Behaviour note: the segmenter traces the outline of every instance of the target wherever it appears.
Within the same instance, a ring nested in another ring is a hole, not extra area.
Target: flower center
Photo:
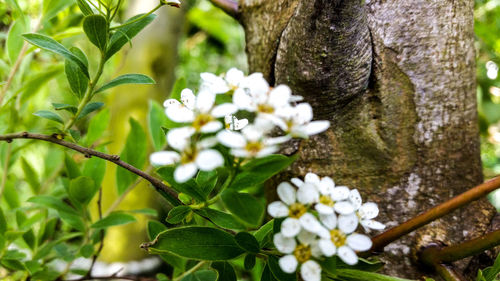
[[[334,229],[330,231],[331,239],[332,243],[337,247],[341,247],[341,246],[345,245],[346,240],[346,236],[342,231],[337,229]]]
[[[182,163],[180,164],[185,164],[194,162],[196,157],[197,152],[192,150],[193,149],[187,149],[182,153],[180,161]]]
[[[289,206],[289,216],[293,218],[299,218],[308,211],[307,210],[307,209],[303,204],[299,203],[295,203]]]
[[[319,203],[323,204],[324,205],[331,207],[333,207],[335,203],[331,198],[330,196],[325,195],[321,195],[319,199]]]
[[[214,120],[213,116],[212,116],[208,114],[199,114],[195,119],[193,122],[193,127],[194,127],[196,131],[198,131],[205,125],[210,122]]]
[[[253,155],[257,154],[258,152],[262,150],[263,146],[264,145],[260,142],[248,142],[245,147],[245,149]]]
[[[274,112],[274,107],[270,106],[272,105],[264,104],[259,104],[257,109],[258,111],[259,112],[264,113],[268,113],[270,114]]]
[[[310,246],[301,244],[296,247],[294,251],[294,255],[299,263],[303,263],[309,260],[312,254],[311,255],[311,250]]]

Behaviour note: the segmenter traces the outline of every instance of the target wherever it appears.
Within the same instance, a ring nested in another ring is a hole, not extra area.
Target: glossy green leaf
[[[260,281],[275,281],[277,280],[271,272],[268,265],[266,265],[262,273]]]
[[[244,266],[245,270],[252,270],[254,267],[256,263],[256,255],[250,253],[246,255],[244,261]]]
[[[177,224],[183,221],[192,211],[190,207],[188,206],[177,206],[170,210],[166,219],[167,222],[171,224]]]
[[[67,49],[61,44],[49,37],[44,35],[32,33],[28,33],[23,35],[26,41],[42,49],[50,51],[60,55],[78,65],[78,66],[87,77],[89,77],[88,68],[79,58]]]
[[[92,102],[94,103],[90,103],[85,106],[78,117],[77,120],[79,120],[83,118],[89,114],[100,109],[104,106],[104,103],[100,102]]]
[[[146,160],[147,146],[147,140],[146,135],[142,127],[138,122],[131,118],[129,121],[131,128],[127,138],[125,146],[120,156],[121,159],[139,169],[141,169],[144,165]],[[116,173],[116,178],[117,184],[118,194],[122,194],[128,187],[128,186],[134,182],[137,177],[138,176],[123,168],[118,167]]]
[[[186,260],[178,256],[168,253],[162,253],[160,256],[165,262],[176,268],[177,268],[183,272],[185,271],[186,261]],[[168,229],[167,228],[164,224],[163,224],[157,221],[149,221],[147,230],[148,232],[148,236],[150,240],[154,240],[158,234]]]
[[[106,169],[106,161],[100,158],[95,157],[91,157],[93,158],[88,159],[83,166],[83,170],[82,175],[83,175],[92,179],[95,184],[97,190],[98,192],[98,189],[101,185],[104,178],[105,173]]]
[[[68,194],[71,201],[84,206],[88,204],[92,199],[98,190],[92,178],[90,178],[85,176],[81,176],[72,180],[71,181],[69,187]]]
[[[493,265],[492,266],[487,268],[482,271],[483,276],[485,280],[486,281],[496,281],[500,273],[500,255],[498,255]]]
[[[254,234],[254,236],[257,240],[258,241],[261,248],[265,246],[268,242],[272,240],[273,231],[274,223],[274,219],[268,222],[259,228]]]
[[[218,281],[236,281],[237,279],[236,274],[233,267],[230,263],[226,262],[215,262],[210,266],[216,270],[217,270],[219,276]]]
[[[212,192],[216,185],[218,177],[217,172],[217,170],[214,170],[210,171],[199,171],[195,180],[201,191],[207,196]]]
[[[106,54],[106,59],[110,58],[117,52],[128,42],[140,32],[144,28],[153,21],[157,15],[151,14],[133,23],[124,26],[116,30],[109,40],[108,46]],[[135,20],[145,15],[141,14],[133,17],[126,21],[125,24]]]
[[[229,211],[244,222],[250,225],[255,227],[259,226],[263,218],[265,211],[265,202],[262,201],[247,193],[239,193],[233,190],[227,190],[222,193],[221,197],[224,204]]]
[[[110,119],[110,113],[108,109],[104,109],[93,116],[89,124],[85,141],[88,147],[92,145],[103,136],[105,132],[109,125]]]
[[[137,220],[131,215],[124,213],[116,212],[114,212],[96,222],[90,227],[98,229],[107,228],[113,226],[122,225],[134,222]]]
[[[167,228],[163,223],[153,220],[148,222],[147,230],[148,236],[150,240],[154,240],[158,234],[168,229]]]
[[[400,278],[379,274],[377,273],[364,271],[360,270],[350,269],[344,268],[346,269],[337,269],[336,273],[339,278],[343,280],[350,281],[348,280],[357,281],[410,281],[412,280]]]
[[[207,217],[216,225],[223,228],[231,229],[236,230],[240,230],[245,229],[245,225],[241,223],[231,215],[220,211],[208,208],[204,208],[197,211],[199,214]]]
[[[86,75],[76,63],[71,60],[67,59],[65,61],[65,72],[67,80],[71,90],[75,94],[78,99],[82,99],[86,92],[89,84],[89,79]],[[69,50],[77,57],[88,67],[88,61],[86,56],[78,47],[73,47]]]
[[[75,114],[77,111],[77,107],[73,105],[58,103],[52,103],[53,108],[57,111],[60,110],[64,110],[69,112],[73,114]]]
[[[126,74],[118,77],[114,79],[107,83],[97,90],[96,89],[95,93],[98,93],[112,88],[120,85],[131,84],[155,84],[155,81],[153,79],[146,75],[140,74]]]
[[[229,187],[236,190],[240,190],[252,187],[261,184],[289,166],[295,161],[296,157],[289,157],[282,155],[269,155],[269,156],[262,158],[255,159],[244,165],[241,169],[242,171],[237,175],[235,179]]]
[[[40,184],[39,177],[37,173],[33,168],[31,164],[23,157],[21,157],[21,166],[23,170],[26,182],[28,183],[32,190],[34,194],[38,194],[38,193],[40,189]]]
[[[248,252],[256,254],[260,252],[260,248],[259,243],[253,235],[247,232],[240,232],[235,235],[235,239],[238,245],[243,249]]]
[[[57,114],[53,112],[45,110],[43,110],[35,113],[33,114],[39,117],[51,120],[59,123],[64,124],[64,122],[62,118]]]
[[[167,118],[164,111],[163,107],[156,102],[150,99],[149,105],[148,118],[148,122],[149,134],[153,144],[155,151],[161,150],[165,147],[166,143],[166,136],[161,127],[167,123]]]
[[[93,15],[93,11],[89,5],[85,0],[77,0],[77,3],[80,9],[85,16]]]
[[[53,18],[60,12],[66,8],[74,3],[74,0],[44,0],[43,3],[43,11],[42,22],[45,23],[49,21]]]
[[[77,177],[81,176],[81,172],[78,165],[71,156],[66,153],[65,154],[65,159],[64,159],[66,171],[67,171],[67,176],[71,179],[77,178]]]
[[[170,166],[165,166],[156,171],[165,181],[166,181],[177,191],[187,194],[197,200],[204,202],[207,198],[207,194],[204,194],[200,187],[199,188],[194,179],[191,179],[186,182],[182,183],[177,183],[175,180],[173,175],[176,167]]]
[[[233,236],[228,233],[221,230],[209,227],[201,227],[195,226],[193,227],[182,227],[170,229],[161,233],[157,238],[153,244],[147,245],[148,250],[152,253],[156,254],[169,253],[190,259],[216,261],[219,260],[229,260],[235,258],[244,252],[237,244]]]
[[[268,264],[270,271],[276,280],[281,281],[293,281],[297,280],[296,274],[289,274],[282,271],[279,265],[278,258],[274,256],[269,256],[268,263]]]
[[[100,49],[103,53],[106,49],[108,38],[108,25],[107,21],[105,17],[101,15],[89,15],[84,18],[83,25],[83,29],[89,40],[92,43]]]
[[[41,195],[33,197],[32,197],[27,201],[41,206],[42,206],[53,209],[57,211],[71,214],[78,215],[78,213],[73,208],[66,204],[59,198],[47,195]]]
[[[188,275],[181,279],[181,281],[214,281],[218,280],[218,276],[217,272],[210,270],[201,270],[197,271]]]

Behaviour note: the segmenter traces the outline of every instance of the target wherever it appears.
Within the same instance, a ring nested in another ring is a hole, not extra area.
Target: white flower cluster
[[[290,179],[293,184],[283,181],[276,190],[281,201],[275,201],[268,205],[268,213],[275,218],[284,218],[280,232],[275,234],[273,242],[279,252],[285,254],[279,261],[279,265],[285,273],[294,273],[300,265],[300,274],[305,281],[321,281],[321,266],[316,262],[324,257],[336,255],[347,264],[354,265],[359,261],[355,251],[365,251],[370,249],[372,245],[371,239],[367,236],[355,232],[360,224],[368,232],[372,229],[381,230],[386,227],[381,223],[373,220],[379,213],[377,204],[369,202],[363,204],[359,192],[355,189],[351,190],[345,186],[336,186],[333,180],[329,177],[320,178],[315,173],[308,173],[303,180],[296,178]]]
[[[274,88],[269,86],[261,73],[256,73],[246,76],[240,70],[232,68],[223,76],[217,76],[211,73],[201,73],[202,82],[197,96],[189,89],[184,89],[181,93],[181,100],[169,99],[164,102],[166,116],[173,121],[183,125],[179,128],[171,129],[167,135],[167,143],[173,150],[153,153],[150,157],[151,163],[156,166],[179,164],[174,173],[175,181],[182,183],[193,177],[199,170],[208,171],[224,165],[224,159],[220,151],[216,147],[219,143],[229,148],[232,155],[241,158],[263,157],[274,153],[279,149],[279,145],[295,137],[304,138],[323,132],[329,127],[329,121],[313,121],[312,107],[307,103],[295,104],[303,98],[294,96],[288,86],[280,85]],[[217,104],[215,99],[218,94],[231,96],[232,102]],[[252,123],[247,119],[238,119],[234,116],[243,111],[253,113]],[[278,137],[270,137],[271,133],[278,126],[284,133]]]

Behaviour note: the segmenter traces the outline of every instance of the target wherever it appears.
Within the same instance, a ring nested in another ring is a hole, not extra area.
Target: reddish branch
[[[238,19],[240,13],[239,9],[238,2],[237,2],[233,0],[210,0],[212,4],[221,9],[226,13],[234,18]]]
[[[388,230],[372,239],[373,245],[370,251],[363,253],[364,257],[368,255],[372,252],[380,252],[387,245],[405,235],[429,223],[450,213],[455,210],[468,204],[473,201],[477,200],[500,187],[500,177],[496,177],[465,192],[409,220],[400,225]]]
[[[16,133],[3,135],[0,135],[0,141],[10,142],[14,139],[34,139],[49,142],[63,146],[79,152],[89,158],[93,156],[109,161],[143,178],[151,183],[155,188],[168,194],[177,200],[177,193],[160,180],[121,160],[118,155],[111,155],[77,145],[63,140],[61,135],[48,135],[24,132],[20,133]],[[182,202],[178,201],[180,205]]]

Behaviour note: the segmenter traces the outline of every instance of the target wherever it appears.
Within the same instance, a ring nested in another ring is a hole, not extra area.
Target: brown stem
[[[211,3],[215,6],[221,9],[226,13],[236,19],[238,19],[240,15],[240,11],[239,9],[238,2],[237,2],[233,0],[210,0]]]
[[[372,252],[379,252],[387,245],[405,235],[429,223],[450,213],[455,210],[468,204],[473,201],[477,200],[500,187],[500,177],[496,177],[465,192],[431,209],[393,228],[388,230],[372,239],[373,245],[369,251],[362,253],[363,256],[367,256]]]
[[[90,157],[94,156],[111,162],[149,181],[156,189],[166,193],[174,199],[180,204],[182,204],[177,197],[177,193],[166,185],[161,180],[154,177],[121,160],[118,155],[111,155],[77,145],[63,140],[61,135],[48,135],[24,132],[20,133],[16,133],[3,135],[0,135],[0,141],[5,141],[9,142],[15,139],[35,139],[53,143],[66,147],[84,154],[86,157]]]

